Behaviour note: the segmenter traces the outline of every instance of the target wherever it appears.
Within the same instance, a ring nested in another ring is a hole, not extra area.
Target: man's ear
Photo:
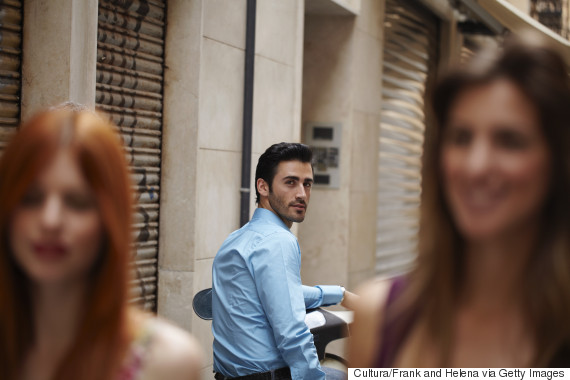
[[[258,177],[256,185],[258,191],[261,196],[268,197],[269,193],[269,186],[267,182],[263,179]]]

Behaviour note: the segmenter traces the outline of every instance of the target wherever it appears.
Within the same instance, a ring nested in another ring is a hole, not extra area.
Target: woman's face
[[[444,191],[457,227],[467,240],[491,239],[523,231],[526,226],[538,224],[538,217],[550,185],[550,155],[545,138],[542,133],[537,109],[516,85],[506,79],[498,79],[490,83],[474,87],[461,92],[450,109],[449,119],[443,139],[441,157]]]
[[[101,247],[102,233],[102,223],[94,195],[87,183],[76,161],[69,151],[62,149],[45,168],[28,190],[12,217],[10,229],[10,246],[16,261],[32,281],[38,283],[66,283],[84,280],[93,266]]]

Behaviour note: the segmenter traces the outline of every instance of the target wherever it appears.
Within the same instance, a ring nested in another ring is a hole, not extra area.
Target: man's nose
[[[57,229],[61,226],[63,217],[63,204],[60,198],[55,196],[47,197],[42,206],[41,213],[41,219],[42,225],[45,229],[52,230]]]
[[[300,184],[297,188],[297,192],[296,197],[298,199],[305,199],[307,198],[306,189],[304,184]]]

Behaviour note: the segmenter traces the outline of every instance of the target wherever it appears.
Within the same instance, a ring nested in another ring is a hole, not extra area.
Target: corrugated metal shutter
[[[567,0],[531,0],[530,5],[530,15],[544,25],[550,29],[566,38],[567,34],[567,30],[564,30],[565,23],[563,19],[564,11],[568,6]]]
[[[401,273],[409,269],[416,252],[420,196],[421,170],[421,158],[425,127],[424,96],[428,75],[432,74],[437,57],[437,41],[438,21],[433,15],[407,1],[386,0],[384,57],[383,68],[383,100],[380,130],[379,161],[379,180],[377,232],[377,251],[376,274],[386,276]]]
[[[470,33],[468,34],[462,34],[462,42],[460,54],[460,64],[466,64],[483,48],[491,46],[501,46],[503,39],[501,36],[493,36]]]
[[[460,56],[460,60],[461,64],[465,64],[471,60],[475,53],[474,53],[473,49],[469,46],[464,44],[461,48]]]
[[[0,149],[4,148],[7,142],[17,129],[20,119],[21,66],[22,21],[22,6],[20,1],[7,0],[0,2]]]
[[[99,0],[99,11],[97,59],[97,77],[96,100],[98,109],[108,114],[114,123],[118,125],[124,141],[137,188],[138,200],[134,224],[137,280],[133,285],[133,301],[143,304],[145,309],[156,310],[156,298],[158,250],[158,230],[161,148],[165,21],[166,7],[165,1],[151,0]]]

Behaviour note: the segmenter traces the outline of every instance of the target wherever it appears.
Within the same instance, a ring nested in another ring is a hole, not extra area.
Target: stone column
[[[96,69],[98,1],[91,0],[24,0],[23,46],[22,85],[22,120],[39,109],[70,100],[90,106],[95,106]]]

